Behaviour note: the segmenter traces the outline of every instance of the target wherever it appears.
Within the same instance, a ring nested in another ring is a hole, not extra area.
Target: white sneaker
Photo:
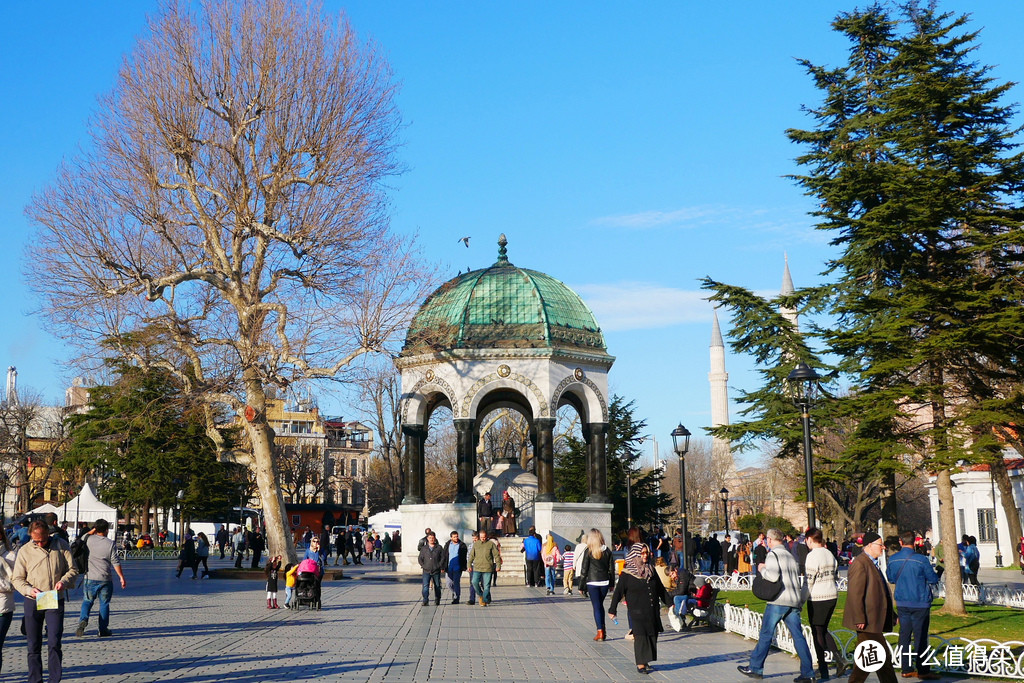
[[[678,616],[671,609],[668,613],[668,618],[671,626],[676,632],[680,632],[682,629],[682,624]]]

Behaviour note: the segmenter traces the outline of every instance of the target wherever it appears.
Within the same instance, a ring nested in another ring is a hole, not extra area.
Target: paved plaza
[[[621,639],[626,631],[625,607],[619,607],[619,626],[608,623],[612,640],[595,644],[590,602],[574,596],[545,597],[543,589],[499,584],[490,607],[451,605],[447,593],[440,607],[420,605],[420,584],[372,566],[344,568],[352,578],[324,583],[322,612],[267,610],[262,581],[175,579],[172,561],[134,561],[126,562],[127,592],[115,587],[111,624],[113,638],[97,638],[95,611],[86,638],[74,637],[82,590],[76,591],[66,613],[64,647],[65,680],[99,683],[165,681],[183,683],[281,681],[523,681],[684,680],[688,683],[746,680],[736,672],[737,664],[745,663],[754,643],[729,633],[665,633],[659,641],[659,658],[650,677],[635,673],[631,643]],[[23,681],[26,672],[25,643],[15,620],[4,648],[2,681]],[[788,683],[798,672],[797,660],[777,651],[768,658],[765,679]],[[211,567],[228,566],[228,561],[213,560]]]

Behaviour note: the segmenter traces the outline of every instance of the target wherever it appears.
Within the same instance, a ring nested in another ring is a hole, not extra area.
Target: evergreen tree
[[[880,7],[840,16],[833,26],[851,40],[850,63],[834,72],[807,65],[823,95],[823,105],[810,111],[818,126],[813,130],[790,130],[788,136],[808,149],[798,160],[808,171],[795,179],[819,201],[818,228],[833,233],[832,244],[842,250],[827,272],[833,281],[806,293],[813,309],[827,313],[836,324],[816,332],[839,359],[838,370],[854,382],[846,410],[859,419],[847,449],[852,460],[877,459],[888,461],[923,454],[925,468],[938,476],[941,533],[947,556],[957,556],[950,473],[959,461],[984,459],[993,442],[989,425],[1004,423],[1011,416],[994,414],[999,387],[1012,382],[1018,341],[1008,330],[1020,330],[1020,195],[1024,164],[1012,141],[1011,109],[998,103],[1010,85],[993,85],[987,69],[970,60],[978,33],[962,33],[967,20],[912,3],[904,7],[899,25]],[[947,569],[947,611],[963,613],[960,575],[955,563]]]
[[[671,506],[673,498],[665,493],[658,494],[658,483],[663,477],[661,470],[643,470],[640,462],[642,455],[640,448],[647,422],[636,418],[634,401],[626,402],[622,396],[613,395],[609,405],[609,430],[607,438],[607,461],[608,495],[613,505],[612,528],[617,531],[627,529],[627,495],[626,476],[630,477],[630,497],[633,525],[650,530],[656,523],[658,510]],[[558,499],[567,502],[583,502],[587,495],[586,443],[572,436],[566,438],[566,448],[556,455],[555,472],[555,483]]]
[[[70,445],[61,467],[92,474],[99,482],[99,491],[105,500],[121,509],[146,511],[149,507],[168,508],[176,505],[176,490],[184,490],[182,509],[192,516],[218,516],[228,514],[236,501],[235,466],[219,462],[212,442],[206,434],[205,421],[200,410],[188,403],[179,385],[170,373],[156,369],[144,370],[122,361],[112,361],[117,379],[113,384],[93,388],[90,392],[90,411],[68,417]]]

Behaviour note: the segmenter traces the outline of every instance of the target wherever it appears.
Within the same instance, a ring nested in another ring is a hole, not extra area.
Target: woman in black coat
[[[597,630],[594,641],[603,641],[607,639],[605,616],[603,608],[603,602],[611,588],[615,586],[615,577],[613,565],[612,551],[606,546],[601,531],[592,528],[588,535],[587,546],[581,563],[580,582],[581,592],[585,591],[591,601]]]
[[[633,629],[635,662],[639,673],[649,673],[649,663],[657,658],[657,635],[664,630],[660,617],[661,604],[669,605],[668,597],[664,586],[650,564],[650,549],[644,544],[634,544],[627,554],[625,568],[619,577],[609,609],[609,614],[614,620],[619,600],[625,600]]]

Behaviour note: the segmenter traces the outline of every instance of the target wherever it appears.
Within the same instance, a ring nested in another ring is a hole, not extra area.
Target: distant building
[[[266,405],[267,422],[275,433],[275,444],[286,503],[304,505],[320,504],[341,506],[352,521],[367,512],[366,483],[373,446],[372,430],[360,423],[339,418],[324,418],[311,398],[292,400],[268,397]]]
[[[1003,502],[998,487],[994,486],[987,463],[970,466],[952,475],[956,533],[957,543],[964,534],[977,537],[982,567],[990,567],[995,565],[998,537],[998,547],[1004,566],[1010,565],[1013,558],[1013,544],[1019,543],[1020,539],[1011,539],[1003,510]],[[1022,509],[1024,505],[1024,460],[1014,449],[1007,449],[1004,455],[1013,493],[1016,513],[1023,523]],[[938,495],[934,477],[930,477],[927,485],[931,515],[932,542],[937,543],[941,539],[939,517]]]

